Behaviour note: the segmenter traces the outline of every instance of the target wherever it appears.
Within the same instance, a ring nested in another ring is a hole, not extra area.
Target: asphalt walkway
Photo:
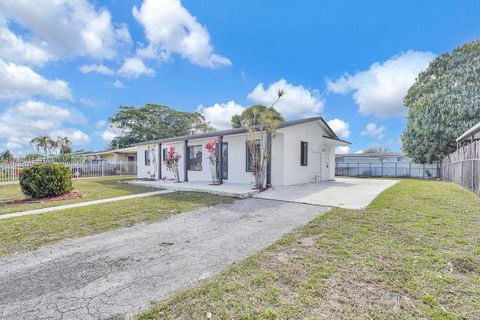
[[[66,241],[27,253],[14,255],[0,260],[0,319],[118,319],[131,316],[149,307],[151,302],[166,299],[174,294],[218,273],[233,263],[241,260],[269,245],[293,229],[326,212],[330,208],[295,203],[249,198],[234,202],[175,215],[165,220],[147,225],[143,224],[118,230]]]

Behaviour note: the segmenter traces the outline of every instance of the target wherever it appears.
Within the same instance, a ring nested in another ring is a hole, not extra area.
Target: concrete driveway
[[[239,261],[272,243],[297,226],[305,224],[316,216],[326,212],[329,208],[293,203],[250,198],[236,201],[232,204],[197,210],[189,213],[179,214],[161,222],[127,228],[63,242],[55,245],[43,247],[33,252],[11,256],[0,260],[0,319],[116,319],[132,315],[147,308],[151,302],[165,299],[177,291],[188,287],[219,272],[234,262]]]
[[[377,195],[398,182],[398,180],[368,179],[344,178],[336,178],[336,181],[325,181],[321,183],[315,183],[287,186],[279,186],[261,193],[254,195],[254,197],[258,198],[278,200],[310,204],[345,208],[350,209],[360,209],[366,207]]]

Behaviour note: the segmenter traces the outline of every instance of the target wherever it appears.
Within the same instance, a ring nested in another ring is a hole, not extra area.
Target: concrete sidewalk
[[[105,203],[120,201],[151,196],[169,193],[176,192],[173,190],[161,190],[157,191],[135,194],[110,198],[82,202],[51,207],[17,212],[0,215],[0,220],[18,217],[30,215],[35,215],[40,214],[67,209]]]

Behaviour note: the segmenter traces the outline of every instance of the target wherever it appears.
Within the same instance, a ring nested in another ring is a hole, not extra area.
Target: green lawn
[[[206,319],[209,312],[213,319],[480,319],[480,199],[473,194],[453,184],[433,181],[404,180],[383,193],[365,210],[335,209],[288,235],[270,247],[234,266],[212,279],[191,290],[186,291],[140,315],[138,319]]]
[[[80,237],[141,223],[147,223],[164,219],[174,214],[193,210],[202,207],[231,202],[230,198],[198,193],[179,192],[168,194],[88,206],[52,212],[39,215],[34,215],[0,220],[0,257],[18,252],[34,250],[40,246],[68,238]]]
[[[108,198],[158,190],[142,186],[128,184],[120,182],[132,179],[132,177],[112,177],[85,179],[73,180],[74,191],[87,194],[83,198],[68,200],[42,203],[22,204],[10,204],[0,203],[0,214],[1,214],[55,206],[72,203]],[[4,185],[0,186],[0,201],[10,199],[23,199],[24,197],[18,184],[13,185]]]

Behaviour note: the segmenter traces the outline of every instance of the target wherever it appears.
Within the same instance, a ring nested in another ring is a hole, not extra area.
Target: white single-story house
[[[98,151],[91,151],[77,152],[76,155],[86,157],[90,157],[98,159],[101,159],[114,162],[130,162],[135,163],[137,159],[137,147],[125,147],[127,148],[110,149]]]
[[[247,145],[247,138],[252,139],[246,128],[239,128],[163,139],[135,144],[138,149],[137,159],[138,178],[157,179],[174,179],[173,173],[168,171],[163,161],[169,148],[173,146],[176,152],[182,157],[179,164],[180,181],[191,181],[206,182],[211,181],[211,174],[207,151],[204,145],[215,139],[220,142],[222,176],[219,183],[226,181],[233,183],[254,183],[254,178],[249,166],[249,149]],[[316,182],[335,179],[335,147],[349,145],[348,141],[340,140],[322,117],[314,117],[305,119],[284,122],[277,127],[276,133],[271,141],[271,165],[267,166],[266,179],[266,185],[288,185],[312,182]]]

